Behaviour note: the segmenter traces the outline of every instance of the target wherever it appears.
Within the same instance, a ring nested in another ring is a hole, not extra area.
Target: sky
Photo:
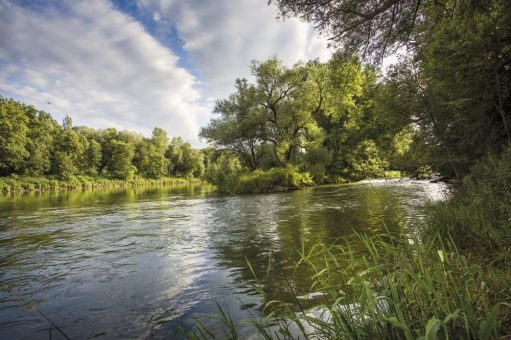
[[[52,114],[55,119],[62,120],[67,114],[73,118],[73,124],[101,128],[112,127],[131,130],[150,136],[153,127],[160,127],[166,130],[170,137],[182,137],[197,147],[205,145],[197,135],[213,116],[212,110],[216,100],[227,97],[234,89],[235,78],[250,78],[249,64],[251,60],[263,60],[275,55],[289,66],[299,61],[318,58],[325,62],[333,52],[327,46],[327,39],[316,34],[311,25],[295,19],[277,20],[278,10],[265,0],[63,0],[0,0],[0,95],[22,101]]]

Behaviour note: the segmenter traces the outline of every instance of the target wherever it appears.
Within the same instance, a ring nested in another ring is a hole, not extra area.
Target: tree
[[[152,134],[151,138],[143,138],[136,142],[134,162],[140,174],[152,178],[160,178],[168,174],[169,162],[165,155],[169,142],[166,132],[160,128],[154,128]]]
[[[431,164],[438,171],[450,176],[462,178],[476,161],[489,151],[500,151],[511,139],[511,95],[511,2],[503,0],[423,1],[419,0],[403,1],[390,0],[376,1],[344,0],[339,1],[275,0],[284,16],[295,15],[314,23],[322,33],[327,34],[334,45],[342,50],[341,54],[346,55],[355,52],[363,58],[379,62],[388,51],[407,43],[408,57],[391,72],[382,87],[389,95],[385,111],[380,111],[378,120],[390,122],[399,129],[400,123],[415,129],[413,147],[408,152],[415,150],[424,155],[409,157]],[[392,142],[392,129],[386,129],[382,136],[365,136],[381,145],[385,144],[388,150]]]
[[[236,92],[230,95],[229,98],[217,101],[214,112],[221,115],[220,118],[212,119],[207,127],[201,129],[200,136],[204,138],[218,149],[228,150],[237,154],[243,162],[245,166],[253,170],[259,167],[256,152],[257,148],[261,143],[262,128],[266,122],[266,118],[263,113],[259,105],[257,88],[245,79],[237,79],[235,84]]]
[[[86,145],[84,145],[84,139],[79,136],[72,128],[72,121],[70,117],[66,116],[62,125],[62,129],[60,129],[55,137],[52,173],[62,178],[68,179],[72,176],[78,173],[81,166]]]
[[[216,185],[222,186],[225,183],[231,178],[237,176],[242,171],[242,167],[240,162],[238,158],[231,153],[227,152],[222,152],[220,153],[211,153],[210,165],[207,170],[205,174],[207,180]]]
[[[418,21],[422,23],[423,17],[420,11],[424,6],[425,1],[417,0],[392,0],[374,1],[352,0],[269,0],[276,3],[283,17],[296,16],[306,21],[313,23],[316,29],[328,36],[333,45],[342,49],[348,55],[357,51],[360,55],[371,57],[375,60],[380,61],[389,49],[394,50],[401,44],[409,42],[416,26]]]
[[[179,137],[174,137],[171,141],[165,155],[170,162],[170,166],[169,171],[170,175],[182,177],[201,177],[205,170],[204,167],[204,161],[203,154],[198,150],[193,149],[189,143],[185,142]]]
[[[28,154],[23,167],[23,173],[30,176],[39,176],[48,174],[51,168],[51,157],[53,150],[55,135],[59,129],[57,122],[51,118],[51,117],[48,113],[34,110],[28,110],[29,121],[28,126],[29,130],[28,135],[28,141],[26,147]]]
[[[278,59],[272,58],[265,62],[252,62],[252,71],[255,77],[255,84],[250,84],[245,80],[236,82],[236,92],[227,99],[217,102],[217,111],[221,116],[212,120],[208,126],[202,130],[202,136],[222,151],[228,151],[230,157],[237,155],[244,169],[253,170],[260,167],[264,169],[291,164],[310,172],[317,182],[329,181],[329,177],[343,176],[349,178],[359,178],[365,174],[373,176],[384,171],[391,153],[393,135],[405,128],[408,123],[392,124],[377,102],[384,87],[377,83],[376,71],[371,67],[364,67],[358,58],[336,54],[327,64],[315,60],[305,64],[299,63],[290,68],[284,67]],[[371,160],[364,160],[365,155]]]
[[[91,175],[97,175],[100,167],[102,155],[101,151],[101,147],[100,143],[93,139],[90,139],[84,156],[84,163],[85,173]]]
[[[15,172],[20,172],[23,167],[25,158],[29,156],[26,146],[28,142],[28,134],[29,130],[28,125],[29,118],[26,114],[27,107],[11,99],[7,99],[0,96],[0,174],[5,175]]]
[[[169,140],[166,133],[163,129],[159,128],[154,128],[151,138],[149,142],[149,161],[146,174],[150,177],[155,178],[159,178],[164,176],[168,174],[169,160],[165,157],[165,153],[169,144]]]
[[[221,116],[212,120],[207,127],[202,129],[201,136],[205,138],[216,147],[237,154],[245,167],[252,170],[257,169],[260,165],[259,155],[272,156],[275,162],[281,164],[298,163],[302,151],[321,138],[321,133],[314,119],[314,114],[321,110],[323,102],[322,91],[324,72],[320,72],[321,67],[316,67],[314,63],[306,65],[299,64],[291,68],[285,68],[277,58],[271,58],[264,62],[252,61],[251,71],[255,78],[255,84],[250,84],[244,79],[237,79],[236,84],[236,91],[227,98],[217,102],[215,109]],[[268,145],[273,146],[273,152],[267,153]]]
[[[266,122],[261,138],[263,142],[272,144],[279,162],[286,164],[290,163],[304,145],[301,144],[307,139],[307,133],[315,129],[315,124],[308,106],[301,102],[306,94],[306,84],[308,76],[307,68],[302,65],[296,65],[292,68],[285,68],[277,58],[271,58],[263,62],[254,61],[251,66],[252,72],[256,79],[256,85],[260,95],[260,105],[264,111]]]
[[[53,156],[52,164],[53,166],[53,171],[59,178],[68,180],[74,176],[78,171],[78,170],[71,154],[67,152],[63,151],[56,151]]]
[[[112,153],[112,156],[108,164],[108,171],[111,177],[119,179],[123,179],[127,180],[132,179],[137,169],[132,165],[132,161],[134,156],[134,149],[133,145],[121,141],[115,140],[110,140],[110,149]]]

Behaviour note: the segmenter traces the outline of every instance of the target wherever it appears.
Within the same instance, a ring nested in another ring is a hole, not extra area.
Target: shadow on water
[[[299,295],[309,291],[308,282],[309,273],[294,267],[299,258],[297,250],[303,242],[307,247],[318,242],[328,243],[353,237],[353,231],[378,232],[386,225],[392,227],[421,215],[420,206],[430,200],[442,199],[443,185],[417,181],[395,182],[378,182],[349,185],[327,186],[286,193],[260,195],[216,196],[210,187],[196,186],[53,193],[11,194],[0,198],[0,338],[45,338],[48,334],[48,325],[31,307],[38,307],[71,338],[101,337],[106,338],[129,338],[138,337],[167,338],[180,327],[189,328],[193,326],[192,316],[206,318],[217,313],[216,301],[228,308],[236,321],[249,318],[265,302],[251,290],[253,277],[246,265],[247,258],[269,293],[265,298],[294,302],[289,286]],[[209,321],[214,330],[220,327],[217,319]],[[272,253],[274,264],[268,271],[268,257]],[[247,326],[241,326],[242,335],[252,330]]]

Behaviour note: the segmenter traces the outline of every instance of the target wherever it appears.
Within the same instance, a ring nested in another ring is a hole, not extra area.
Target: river
[[[447,193],[445,185],[424,181],[380,181],[324,186],[299,191],[271,194],[228,196],[217,195],[209,186],[192,185],[177,187],[141,188],[102,191],[14,194],[0,196],[0,339],[49,339],[49,324],[37,311],[42,312],[71,339],[154,338],[179,338],[196,324],[193,318],[200,318],[215,331],[220,331],[220,325],[216,303],[228,310],[235,322],[257,316],[264,299],[252,291],[253,277],[246,264],[248,258],[257,274],[265,277],[264,284],[269,293],[266,299],[289,299],[287,279],[299,295],[308,291],[307,273],[294,268],[303,241],[308,246],[318,242],[330,242],[353,238],[353,231],[376,233],[386,227],[392,228],[422,216],[422,206],[428,202],[443,199]],[[266,274],[270,252],[279,265]],[[247,335],[254,331],[250,325],[240,324],[240,334]],[[59,333],[53,330],[52,339],[59,339]]]

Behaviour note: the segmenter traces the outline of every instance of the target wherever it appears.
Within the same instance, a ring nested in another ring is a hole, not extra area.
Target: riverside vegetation
[[[315,60],[286,67],[276,57],[251,63],[253,82],[238,78],[233,95],[216,102],[217,117],[201,130],[201,136],[212,146],[198,151],[177,137],[170,142],[165,132],[157,127],[150,138],[114,129],[97,130],[73,126],[69,117],[60,126],[47,114],[12,100],[0,99],[0,171],[3,183],[26,181],[24,176],[49,176],[71,181],[84,175],[126,180],[147,177],[156,179],[173,176],[205,178],[224,192],[266,192],[323,183],[333,183],[385,176],[389,173],[420,175],[431,171],[456,181],[456,191],[448,201],[428,207],[424,220],[402,227],[399,235],[390,232],[375,236],[358,235],[366,250],[355,253],[347,242],[301,249],[300,266],[307,266],[312,272],[311,293],[321,293],[321,306],[316,313],[273,300],[261,307],[263,318],[252,320],[263,337],[290,338],[294,336],[329,338],[443,339],[452,338],[492,339],[511,337],[511,130],[509,124],[511,104],[511,2],[503,0],[420,1],[323,1],[275,0],[283,17],[297,16],[316,25],[339,49],[326,63]],[[383,75],[376,65],[389,53],[406,50],[400,61]],[[237,327],[219,305],[228,338],[237,338]],[[189,337],[211,337],[209,330],[200,322]],[[264,296],[265,292],[256,284],[253,288]],[[20,184],[2,184],[6,190]]]
[[[312,307],[294,293],[292,286],[288,286],[288,293],[295,296],[296,304],[272,299],[261,306],[263,317],[254,317],[246,322],[253,324],[262,339],[293,339],[297,338],[330,339],[507,339],[511,333],[511,240],[509,228],[511,205],[511,148],[507,148],[501,157],[490,156],[476,165],[450,200],[429,206],[424,220],[376,235],[356,234],[356,243],[363,247],[352,247],[352,242],[341,240],[331,245],[320,243],[308,248],[303,245],[299,250],[300,259],[294,270],[308,270],[311,274],[310,297],[315,296]],[[220,317],[225,326],[225,336],[232,339],[238,338],[237,325],[233,323],[227,310],[219,303]],[[189,338],[198,339],[213,337],[204,323],[199,322],[196,329],[186,334]],[[262,273],[256,273],[247,261],[256,281],[252,288],[264,299],[268,294],[263,287]],[[270,253],[267,267],[281,266]]]
[[[274,0],[284,18],[295,16],[312,23],[339,49],[329,62],[313,61],[286,69],[275,59],[251,64],[255,84],[239,79],[236,93],[216,106],[219,117],[201,132],[218,147],[232,150],[247,167],[265,167],[269,159],[274,164],[297,164],[318,182],[378,176],[387,168],[422,175],[428,168],[456,181],[456,191],[449,200],[429,207],[423,220],[403,227],[400,235],[390,232],[375,236],[358,235],[365,251],[354,252],[347,242],[299,249],[301,259],[296,267],[305,266],[312,272],[311,294],[320,295],[319,308],[305,311],[297,297],[295,305],[273,300],[261,307],[264,317],[251,319],[262,338],[309,338],[498,339],[511,337],[511,145],[510,119],[511,99],[511,2],[501,0],[477,1],[337,1]],[[375,76],[373,65],[380,63],[383,57],[397,51],[406,51],[384,77]],[[230,322],[229,313],[219,306],[227,337],[237,338],[237,326]],[[200,323],[190,337],[210,337],[206,326]],[[267,292],[255,283],[254,288],[263,297]],[[279,264],[269,256],[269,265]]]
[[[128,131],[118,131],[112,128],[99,130],[81,126],[72,127],[72,120],[68,115],[60,125],[47,113],[13,100],[0,97],[0,191],[79,189],[86,188],[101,188],[184,183],[201,178],[205,172],[202,152],[192,147],[180,138],[169,139],[165,131],[159,128],[154,129],[150,138]]]

